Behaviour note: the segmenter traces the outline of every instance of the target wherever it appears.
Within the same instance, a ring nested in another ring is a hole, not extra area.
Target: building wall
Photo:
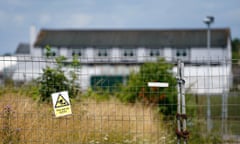
[[[69,57],[69,55],[68,48],[63,47],[59,49],[60,53],[59,51],[59,55],[67,57]]]
[[[163,50],[163,54],[167,61],[171,61],[173,56],[172,53],[172,49],[170,48],[164,48]]]
[[[232,81],[231,68],[231,66],[227,65],[221,65],[217,66],[210,66],[212,67],[204,66],[185,66],[184,69],[184,76],[186,83],[185,84],[186,91],[187,93],[204,94],[208,93],[213,94],[220,94],[224,92],[228,92],[230,89]],[[177,71],[177,68],[175,67],[174,66],[173,70],[176,74]]]
[[[147,57],[146,56],[146,48],[142,47],[139,47],[137,51],[137,61],[140,62],[144,62]]]
[[[94,60],[94,49],[92,47],[88,47],[87,49],[86,47],[86,57],[88,58],[84,58],[85,60],[86,61],[83,60],[81,61],[86,62],[93,62]]]
[[[186,83],[185,87],[187,92],[190,93],[204,94],[206,93],[215,94],[219,94],[223,93],[223,91],[227,92],[230,90],[231,84],[231,67],[229,66],[223,66],[219,65],[221,66],[214,66],[210,67],[206,66],[185,66],[184,69],[184,77],[186,81]],[[133,71],[138,72],[140,67],[139,65],[133,65],[129,66],[125,65],[99,65],[91,66],[85,65],[87,66],[82,66],[80,70],[81,71],[79,76],[80,82],[80,84],[83,90],[85,90],[89,87],[91,86],[90,83],[91,76],[122,76],[126,77],[127,76]],[[175,76],[177,72],[177,67],[174,67],[173,69]]]
[[[118,62],[120,60],[119,55],[120,51],[119,48],[115,47],[113,48],[112,49],[112,56],[111,54],[112,59],[114,62]]]
[[[227,49],[221,48],[213,48],[208,51],[208,49],[204,48],[195,48],[190,50],[190,61],[192,62],[203,61],[207,61],[209,60],[217,62],[217,61],[221,60],[226,59],[227,55]],[[208,57],[209,55],[210,57],[210,58]]]
[[[231,84],[231,78],[227,77],[232,75],[231,72],[231,65],[218,65],[209,67],[201,62],[199,66],[185,66],[186,88],[191,88],[190,92],[194,93],[203,94],[209,92],[213,94],[218,94],[223,92],[223,90],[228,91]],[[90,80],[92,76],[125,76],[129,75],[131,71],[139,71],[139,65],[129,64],[120,64],[116,65],[106,64],[95,64],[93,63],[100,60],[97,58],[95,48],[91,47],[87,47],[85,50],[85,54],[79,62],[88,63],[88,62],[92,63],[91,65],[83,64],[79,72],[80,79],[79,84],[81,85],[82,89],[86,90],[90,85]],[[222,61],[231,56],[231,45],[229,44],[227,48],[211,48],[210,51],[211,60]],[[189,48],[189,61],[192,62],[206,60],[208,53],[207,48]],[[149,48],[139,47],[136,52],[136,61],[142,63],[146,61],[155,61],[156,59],[149,56]],[[111,53],[108,57],[111,62],[123,62],[124,58],[122,58],[122,48],[115,47],[110,50]],[[176,58],[175,49],[166,47],[161,49],[161,56],[165,57],[168,62],[172,61],[174,56]],[[59,54],[67,57],[71,57],[71,53],[68,48],[59,48]],[[34,52],[35,56],[39,56],[43,54],[43,50],[39,48],[35,48]],[[226,75],[223,78],[219,75]],[[176,72],[176,66],[173,70]],[[206,90],[210,89],[210,91]],[[209,80],[210,82],[206,81]]]
[[[34,48],[31,52],[32,54],[31,55],[35,57],[39,57],[43,56],[42,48]]]
[[[195,62],[200,61],[200,62],[204,61],[209,60],[208,55],[209,52],[211,61],[219,61],[219,60],[231,58],[231,47],[229,44],[227,48],[210,48],[210,52],[205,48],[196,47],[194,48],[188,48],[189,53],[188,54],[184,59],[187,61],[191,62]],[[148,52],[149,48],[139,47],[140,48],[136,48],[136,61],[141,63],[147,61],[154,61],[158,58],[156,57],[151,57]],[[82,56],[81,62],[90,62],[92,63],[96,61],[104,61],[103,59],[99,59],[96,55],[96,53],[95,48],[90,47],[86,47],[88,48],[85,48],[85,54],[86,55]],[[114,47],[110,49],[110,53],[108,56],[108,60],[105,61],[120,62],[124,60],[122,53],[122,49],[120,48]],[[174,57],[177,59],[175,52],[177,48],[159,48],[161,52],[160,56],[165,58],[168,61],[172,61]],[[65,48],[63,47],[58,49],[58,55],[60,55],[68,57],[72,57],[71,53],[71,49]],[[43,56],[43,49],[39,48],[35,48],[33,54],[33,56]]]
[[[129,66],[125,65],[93,65],[95,66],[87,65],[83,65],[80,70],[80,76],[79,74],[80,84],[82,89],[85,90],[90,86],[90,82],[91,76],[124,76],[124,77],[129,75],[131,71],[137,71],[139,70],[139,66],[137,65],[133,65]]]

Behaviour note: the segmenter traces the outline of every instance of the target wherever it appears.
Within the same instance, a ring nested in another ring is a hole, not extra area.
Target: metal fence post
[[[182,101],[182,120],[183,118],[182,130],[184,135],[188,135],[186,124],[186,117],[187,119],[186,114],[186,109],[185,94],[185,87],[184,72],[184,63],[181,63],[181,71],[180,75],[182,83],[181,84],[181,95],[182,99],[181,97]],[[184,137],[184,144],[188,143],[187,142],[187,137]]]
[[[181,121],[180,117],[181,111],[181,91],[180,93],[181,89],[181,77],[180,75],[181,71],[180,73],[181,69],[181,62],[182,61],[178,60],[177,69],[177,83],[178,81],[177,90],[178,94],[177,95],[177,113],[176,117],[177,119],[177,133],[176,131],[177,135],[177,144],[180,144],[181,140],[181,138],[179,134],[181,131]]]
[[[184,63],[181,62],[181,60],[178,60],[177,73],[178,86],[177,88],[178,92],[177,105],[177,139],[177,143],[180,144],[181,140],[182,137],[183,139],[184,144],[187,144],[187,141],[189,133],[187,130],[186,123],[187,116],[186,114],[186,110],[185,93],[185,88],[184,71]]]

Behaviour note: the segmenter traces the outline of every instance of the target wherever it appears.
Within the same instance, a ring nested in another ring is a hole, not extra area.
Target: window
[[[49,56],[59,56],[59,48],[54,47],[53,46],[50,50]],[[46,56],[47,54],[47,50],[45,47],[43,50],[43,55]]]
[[[84,49],[80,48],[76,49],[78,48],[74,48],[74,50],[73,48],[70,55],[72,56],[72,57],[76,55],[77,56],[82,58],[85,54],[84,51]]]
[[[135,49],[124,49],[123,52],[123,56],[126,57],[131,57],[136,56],[136,54]]]
[[[176,49],[175,52],[174,56],[178,59],[181,59],[185,61],[188,61],[190,57],[190,50],[189,49],[179,48],[181,49]]]
[[[111,50],[108,48],[95,48],[97,49],[93,49],[95,50],[94,53],[95,57],[94,57],[96,61],[101,61],[105,62],[106,61],[110,61],[110,56],[111,52],[110,54]]]
[[[122,53],[121,56],[123,61],[131,61],[136,60],[136,49],[132,48],[127,48],[129,49],[126,48],[124,49],[122,49]]]
[[[109,51],[111,50],[104,48],[99,48],[101,49],[96,49],[96,56],[99,58],[104,58],[109,57]]]
[[[148,56],[152,57],[156,57],[160,56],[160,50],[158,49],[150,49],[148,54],[150,54]]]
[[[158,58],[159,57],[161,56],[161,49],[157,48],[146,48],[146,55],[145,56],[147,57],[143,58],[148,61],[156,61]]]
[[[179,57],[186,57],[187,55],[187,50],[185,49],[177,49],[176,52],[176,56]]]

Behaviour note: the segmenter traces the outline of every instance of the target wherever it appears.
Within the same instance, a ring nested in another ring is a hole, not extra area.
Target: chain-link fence
[[[154,144],[165,143],[177,143],[177,135],[183,141],[185,137],[180,135],[177,130],[177,121],[179,114],[177,110],[179,90],[178,64],[175,58],[168,58],[168,60],[147,58],[150,62],[142,63],[134,61],[114,62],[114,58],[110,58],[111,61],[98,60],[93,64],[94,58],[86,58],[80,61],[76,58],[50,57],[13,57],[1,57],[0,62],[0,80],[1,84],[0,97],[0,106],[1,110],[0,125],[1,126],[0,133],[2,143],[79,143],[94,144],[123,143],[129,144],[148,143]],[[239,142],[240,128],[240,122],[239,117],[240,113],[239,86],[239,65],[238,60],[233,60],[219,59],[217,63],[213,63],[209,60],[200,59],[191,63],[185,63],[183,69],[183,75],[182,79],[185,83],[183,94],[186,96],[186,115],[181,115],[181,121],[186,120],[186,127],[190,135],[186,137],[190,143],[235,143]],[[72,111],[72,115],[55,118],[51,96],[54,92],[68,91],[70,99]],[[168,87],[148,87],[149,82],[167,83]]]

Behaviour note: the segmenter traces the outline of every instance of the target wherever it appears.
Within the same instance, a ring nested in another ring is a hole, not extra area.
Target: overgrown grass
[[[227,134],[227,136],[235,135],[239,135],[240,133],[239,128],[240,130],[239,123],[240,125],[239,116],[240,112],[239,110],[240,106],[239,101],[240,103],[240,97],[229,94],[227,106],[228,112],[228,119],[222,119],[222,96],[220,95],[212,95],[210,96],[211,106],[210,105],[211,111],[212,129],[210,133],[207,132],[207,124],[206,120],[207,110],[207,96],[201,95],[203,96],[198,96],[192,95],[188,96],[188,102],[187,107],[189,118],[189,122],[187,123],[192,125],[190,126],[189,126],[191,133],[192,136],[190,141],[194,143],[196,143],[196,141],[203,143],[224,143],[227,141],[233,142],[237,143],[236,139],[231,139],[233,138],[228,139],[224,138]]]
[[[28,96],[24,96],[21,92],[7,92],[5,93],[1,93],[0,98],[0,108],[6,107],[6,105],[11,106],[11,109],[14,110],[14,117],[11,117],[11,129],[19,129],[19,143],[75,143],[100,144],[105,143],[107,144],[112,143],[116,144],[146,143],[156,144],[163,143],[164,141],[168,142],[172,141],[168,130],[164,128],[161,116],[157,113],[153,107],[148,106],[144,106],[138,103],[134,104],[123,104],[115,99],[110,99],[107,101],[96,101],[92,99],[87,99],[80,101],[74,101],[72,104],[73,115],[60,118],[54,118],[52,104],[46,103],[39,103]],[[3,117],[1,117],[0,126],[3,126]]]
[[[176,121],[173,119],[164,119],[157,109],[157,105],[144,105],[140,103],[122,103],[111,93],[95,91],[90,90],[86,93],[79,96],[72,100],[72,107],[73,115],[56,119],[53,113],[52,103],[45,103],[37,101],[38,99],[38,90],[36,85],[26,85],[19,88],[6,87],[0,90],[0,108],[2,109],[7,106],[10,106],[12,111],[14,111],[14,115],[12,115],[9,125],[12,132],[9,136],[11,138],[12,136],[17,137],[18,143],[75,143],[98,144],[124,143],[133,144],[149,143],[153,144],[164,143],[176,143],[176,137],[174,133],[176,126]],[[221,97],[211,97],[212,107],[212,115],[218,118],[213,120],[213,129],[211,133],[207,133],[205,115],[206,117],[206,97],[199,97],[197,104],[194,96],[189,96],[187,102],[187,110],[188,118],[187,127],[190,132],[190,136],[189,143],[193,144],[204,143],[223,143],[221,130],[222,122],[220,118],[221,114]],[[228,134],[239,132],[239,121],[233,120],[228,120]],[[238,104],[238,97],[231,97],[228,102],[232,104]],[[236,114],[240,111],[236,109],[231,110],[229,106],[229,114]],[[1,131],[3,132],[3,124],[4,118],[0,116],[0,121]],[[1,137],[4,137],[3,133],[1,133]]]

